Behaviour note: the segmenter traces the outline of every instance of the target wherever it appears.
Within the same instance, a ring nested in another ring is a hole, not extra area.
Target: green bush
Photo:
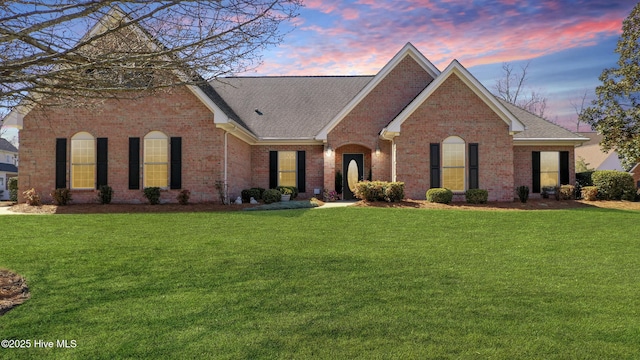
[[[23,192],[23,195],[28,206],[40,206],[41,204],[41,200],[39,195],[35,189],[33,188],[30,189]]]
[[[444,188],[430,188],[426,193],[427,201],[432,202],[446,204],[450,204],[453,198],[453,193],[451,190]]]
[[[18,201],[18,179],[17,177],[13,177],[8,179],[8,185],[10,200],[15,202]]]
[[[296,199],[299,193],[297,187],[293,186],[279,186],[275,188],[277,190],[284,194],[284,189],[287,189],[291,191],[290,196],[291,194],[291,199]]]
[[[151,205],[156,205],[160,203],[160,188],[158,187],[148,187],[143,190],[144,195],[147,199]]]
[[[113,190],[111,186],[105,185],[101,185],[99,188],[98,195],[98,199],[101,204],[110,204],[112,200],[113,192]]]
[[[516,188],[516,193],[521,203],[526,203],[529,197],[529,191],[530,193],[528,186],[524,185],[523,185]]]
[[[559,196],[561,200],[573,200],[574,198],[575,191],[575,187],[572,185],[561,185],[558,192]]]
[[[282,193],[279,190],[275,189],[270,189],[264,191],[262,198],[265,204],[270,204],[272,203],[281,201],[281,197]]]
[[[487,203],[488,199],[488,191],[483,189],[470,189],[465,192],[465,198],[467,203],[474,204],[483,204]]]
[[[56,205],[63,206],[67,205],[72,199],[72,196],[70,190],[66,188],[58,188],[53,191],[50,195],[51,195]]]
[[[636,193],[636,188],[634,184],[633,177],[629,173],[620,171],[610,170],[600,170],[594,172],[592,176],[593,185],[597,187],[599,197],[605,200],[623,200],[634,201]]]
[[[598,192],[598,188],[595,186],[584,186],[581,191],[581,195],[582,199],[589,201],[593,201],[597,200]]]
[[[401,201],[404,197],[404,182],[367,181],[361,181],[356,184],[356,188],[354,194],[354,196],[360,199],[372,202],[375,201],[383,201],[392,202]]]
[[[255,200],[260,200],[261,198],[261,193],[259,189],[257,188],[253,188],[249,189],[246,189],[241,191],[241,196],[243,203],[249,203],[252,196]],[[264,193],[264,188],[263,191]]]

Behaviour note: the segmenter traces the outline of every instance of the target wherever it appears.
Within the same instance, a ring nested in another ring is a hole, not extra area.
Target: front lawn
[[[0,339],[30,339],[31,349],[0,349],[0,358],[85,358],[98,359],[137,358],[196,359],[316,358],[335,359],[357,358],[554,359],[636,359],[640,342],[640,211],[585,209],[542,211],[472,211],[358,208],[218,213],[115,214],[0,217],[3,236],[0,252],[0,268],[8,268],[26,277],[32,298],[0,318]],[[36,341],[75,340],[75,348],[33,348]]]

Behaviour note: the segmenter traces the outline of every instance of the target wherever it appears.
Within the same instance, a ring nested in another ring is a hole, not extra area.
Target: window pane
[[[71,169],[72,188],[94,188],[95,170],[95,164],[84,165],[72,164]]]
[[[144,164],[144,187],[167,187],[168,181],[168,164]]]
[[[281,172],[279,178],[279,185],[282,186],[296,186],[296,173],[294,172]]]
[[[278,151],[278,157],[279,171],[296,171],[296,151]]]
[[[465,167],[465,144],[449,144],[445,143],[443,146],[443,166],[446,167],[454,166],[458,166]]]
[[[71,143],[72,154],[71,155],[71,164],[90,164],[95,162],[94,141],[92,140],[72,140]]]
[[[559,152],[540,152],[540,166],[541,172],[559,172]]]
[[[167,139],[145,139],[145,150],[144,163],[155,163],[168,162],[168,144]]]
[[[278,166],[279,186],[296,186],[296,157],[297,155],[295,151],[279,151],[278,154]]]
[[[465,168],[443,168],[443,182],[442,186],[449,189],[453,191],[464,191],[464,178]]]

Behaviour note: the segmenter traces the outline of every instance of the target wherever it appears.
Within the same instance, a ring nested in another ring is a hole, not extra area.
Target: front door
[[[364,179],[364,154],[343,154],[343,200],[351,200],[355,198],[354,194],[356,189],[356,184]]]

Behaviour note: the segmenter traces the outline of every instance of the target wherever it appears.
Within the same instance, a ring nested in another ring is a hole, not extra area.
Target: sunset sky
[[[264,53],[264,64],[255,72],[241,75],[330,75],[375,74],[409,41],[442,71],[455,58],[491,91],[502,74],[501,67],[503,62],[509,62],[517,68],[530,61],[528,83],[533,90],[543,92],[548,99],[547,118],[575,131],[575,111],[569,101],[579,101],[585,90],[589,90],[590,98],[594,98],[594,89],[599,84],[598,77],[604,68],[614,66],[619,56],[613,52],[621,32],[622,23],[637,2],[628,0],[522,1],[510,0],[477,1],[461,0],[305,0],[305,6],[281,45]]]

